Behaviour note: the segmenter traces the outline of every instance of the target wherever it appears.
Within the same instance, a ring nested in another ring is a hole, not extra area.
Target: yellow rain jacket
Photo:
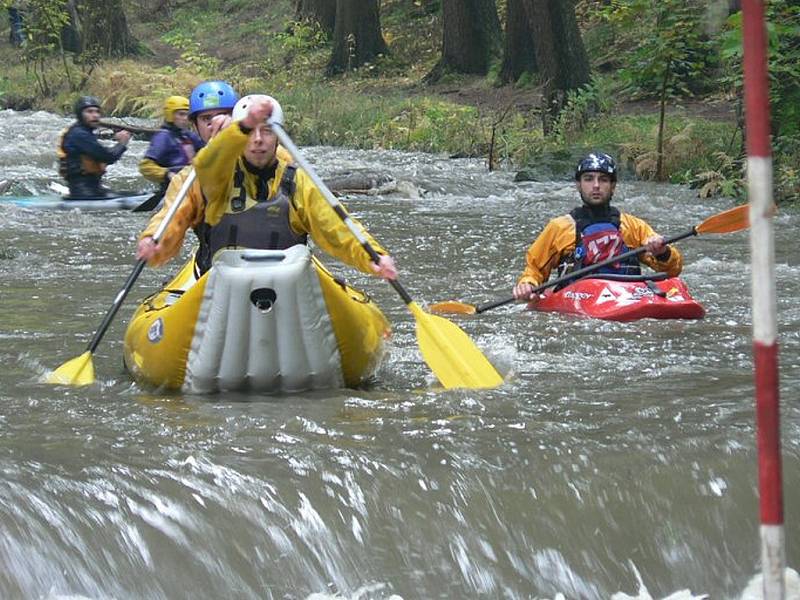
[[[570,214],[551,219],[542,232],[527,251],[525,269],[517,283],[529,283],[535,287],[547,281],[552,270],[575,251],[576,241],[576,222]],[[650,225],[641,219],[625,213],[620,214],[620,230],[624,243],[630,248],[636,248],[644,245],[646,239],[656,234]],[[671,255],[664,261],[659,261],[647,252],[639,255],[640,261],[656,271],[668,273],[671,278],[680,274],[683,264],[682,256],[675,247],[669,246]]]
[[[179,254],[184,240],[186,231],[203,223],[205,210],[205,202],[199,181],[196,179],[188,191],[187,195],[168,226],[159,243],[157,252],[147,264],[152,267],[161,266]],[[180,190],[193,167],[189,165],[174,175],[165,193],[162,207],[151,218],[146,227],[139,236],[140,240],[146,237],[152,237],[175,201]],[[279,160],[291,161],[291,156],[285,148],[279,145],[277,153]]]
[[[244,186],[250,197],[255,197],[256,179],[242,164],[242,156],[248,141],[248,135],[242,132],[236,122],[221,132],[195,157],[194,164],[198,176],[186,198],[162,237],[159,251],[149,263],[153,266],[161,265],[179,252],[186,230],[204,222],[211,226],[217,224],[229,206],[234,184],[234,175],[237,163],[244,174]],[[338,215],[333,210],[305,172],[298,170],[294,177],[295,189],[290,207],[289,218],[291,228],[298,235],[309,234],[318,246],[327,253],[366,273],[373,274],[369,256]],[[189,171],[186,167],[171,180],[162,208],[152,219],[140,237],[152,236],[174,200]],[[287,151],[280,146],[277,153],[278,165],[275,176],[270,182],[270,197],[276,193],[284,171],[291,158]],[[366,238],[379,254],[387,253],[366,231]],[[351,220],[360,227],[359,221]]]

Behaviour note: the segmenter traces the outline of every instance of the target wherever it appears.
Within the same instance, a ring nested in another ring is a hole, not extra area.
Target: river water
[[[389,355],[370,388],[280,397],[228,394],[210,397],[156,393],[133,384],[122,368],[122,334],[136,303],[175,271],[179,263],[145,271],[94,356],[98,383],[87,388],[53,387],[39,382],[46,372],[82,352],[133,265],[135,238],[148,216],[134,213],[47,212],[0,205],[0,530],[0,598],[344,598],[348,599],[503,598],[738,598],[760,568],[747,232],[681,241],[687,285],[709,311],[703,321],[614,323],[524,311],[511,305],[473,317],[453,317],[507,377],[505,385],[490,391],[441,391],[419,355],[412,317],[390,286],[343,267],[340,272],[375,296],[394,326]],[[488,174],[480,160],[395,152],[308,148],[307,155],[323,176],[350,168],[388,172],[401,182],[400,193],[348,197],[347,206],[396,257],[404,285],[421,305],[452,298],[478,303],[507,295],[523,266],[525,249],[549,217],[566,212],[577,199],[569,181],[514,184],[510,170]],[[787,556],[789,567],[800,566],[800,263],[795,244],[800,216],[785,209],[775,219]],[[56,179],[53,149],[57,134],[70,121],[50,114],[0,112],[0,179],[13,181],[13,192],[41,190]],[[620,208],[643,217],[665,236],[679,233],[735,203],[727,199],[701,201],[683,187],[622,182],[615,201]],[[135,167],[147,144],[134,141],[128,154],[108,172],[112,187],[141,187]]]

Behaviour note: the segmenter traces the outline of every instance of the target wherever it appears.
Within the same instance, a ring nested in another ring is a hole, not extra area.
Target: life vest
[[[67,153],[64,147],[65,138],[74,128],[82,125],[79,123],[75,123],[62,131],[57,144],[56,152],[59,163],[59,175],[66,180],[79,176],[102,176],[106,171],[107,164],[97,161],[86,155],[81,154],[79,157],[71,156]]]
[[[610,206],[603,217],[597,217],[585,206],[574,208],[570,213],[575,222],[576,237],[575,248],[571,256],[567,256],[560,267],[561,274],[567,274],[572,271],[621,255],[629,250],[623,239],[620,229],[621,217],[620,210]],[[607,273],[634,275],[641,274],[638,257],[632,256],[623,260],[598,269],[597,273]]]
[[[200,243],[196,261],[201,274],[210,268],[213,256],[220,250],[226,248],[285,249],[295,245],[307,243],[307,234],[298,235],[290,228],[289,211],[295,189],[294,179],[296,167],[287,164],[274,197],[268,198],[269,181],[259,177],[257,198],[253,199],[248,195],[245,184],[245,173],[237,163],[231,196],[225,212],[219,222],[213,225],[204,222],[197,230]]]
[[[175,172],[192,162],[197,150],[195,142],[187,132],[170,123],[164,123],[160,129],[162,142],[155,149],[152,141],[144,157],[150,159],[160,166],[166,168],[170,171]]]

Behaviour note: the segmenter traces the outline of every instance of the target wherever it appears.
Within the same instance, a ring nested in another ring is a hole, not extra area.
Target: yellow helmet
[[[175,111],[182,110],[189,111],[189,102],[188,98],[180,96],[170,96],[165,101],[163,110],[164,114],[164,120],[169,123],[173,122]]]

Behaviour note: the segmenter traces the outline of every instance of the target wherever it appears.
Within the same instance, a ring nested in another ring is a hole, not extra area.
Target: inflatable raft
[[[337,279],[301,244],[285,250],[224,250],[218,254],[211,269],[197,280],[193,260],[189,261],[172,281],[159,291],[143,301],[134,314],[125,335],[124,364],[134,378],[149,385],[198,393],[238,390],[278,393],[357,386],[370,376],[379,365],[390,329],[387,319],[367,295]]]
[[[630,321],[644,318],[667,319],[701,319],[706,313],[702,305],[692,298],[684,282],[677,278],[670,278],[664,272],[652,275],[634,276],[608,274],[582,278],[556,291],[547,290],[533,308],[538,311],[581,315],[605,320]]]
[[[76,198],[54,194],[49,194],[37,196],[0,196],[0,203],[12,204],[20,207],[36,209],[49,209],[70,210],[74,209],[103,211],[116,210],[131,210],[137,207],[153,195],[153,191],[149,193],[112,196],[101,198]]]

